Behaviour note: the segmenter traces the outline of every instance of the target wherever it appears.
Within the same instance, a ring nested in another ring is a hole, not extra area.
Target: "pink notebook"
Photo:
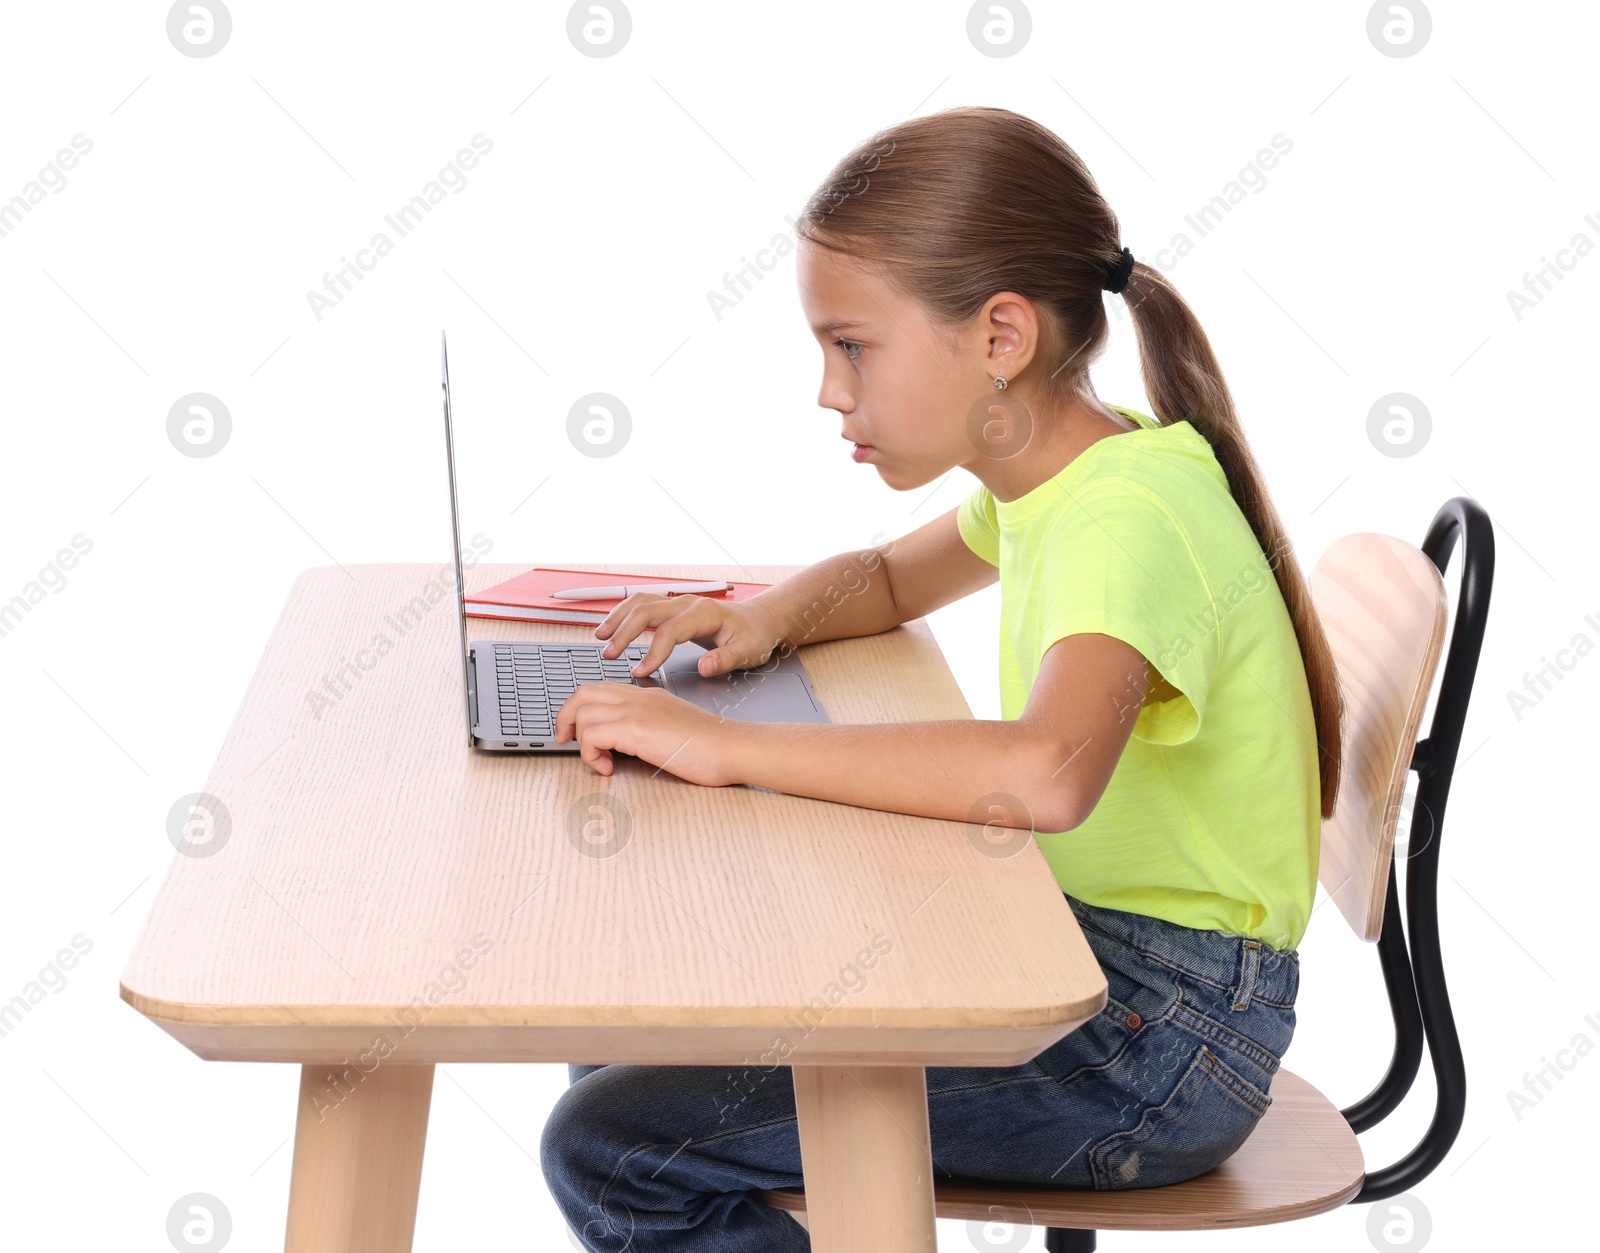
[[[692,576],[668,576],[537,567],[506,581],[465,596],[465,611],[468,616],[509,620],[597,624],[620,602],[620,598],[589,600],[556,599],[549,593],[569,588],[630,584],[674,584],[696,581]],[[731,589],[714,597],[725,602],[746,601],[772,585],[765,583],[731,581]]]

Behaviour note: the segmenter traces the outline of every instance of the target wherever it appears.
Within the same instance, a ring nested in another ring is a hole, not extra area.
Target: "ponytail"
[[[1233,407],[1232,399],[1208,340],[1191,308],[1158,270],[1137,262],[1123,294],[1127,300],[1137,339],[1145,391],[1155,414],[1164,425],[1187,419],[1208,441],[1227,479],[1234,498],[1267,557],[1297,635],[1311,699],[1314,728],[1301,729],[1317,741],[1322,818],[1331,817],[1338,790],[1342,757],[1341,727],[1343,704],[1333,655],[1291,541],[1271,499]]]

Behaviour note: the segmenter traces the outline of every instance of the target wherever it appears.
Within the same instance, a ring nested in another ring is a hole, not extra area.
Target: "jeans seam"
[[[1050,1075],[1035,1065],[1036,1074],[1026,1075],[1015,1075],[988,1083],[967,1084],[960,1087],[943,1088],[927,1093],[930,1102],[939,1097],[973,1091],[984,1091],[1017,1083],[1041,1081],[1052,1084],[1056,1082]]]
[[[1110,941],[1123,946],[1179,973],[1184,974],[1233,994],[1236,987],[1218,981],[1181,963],[1127,939],[1110,934],[1086,919],[1075,916],[1080,926],[1092,931]],[[1294,1003],[1275,1000],[1252,990],[1252,1000],[1258,1000],[1278,1008],[1291,1008]]]
[[[1243,1103],[1259,1116],[1264,1114],[1272,1102],[1271,1094],[1264,1092],[1228,1066],[1226,1062],[1208,1049],[1202,1047],[1201,1062],[1204,1068]]]
[[[1260,1065],[1271,1075],[1281,1067],[1281,1060],[1264,1047],[1181,1001],[1173,1005],[1167,1016],[1175,1024],[1216,1042],[1235,1049]]]
[[[1128,1050],[1140,1038],[1140,1030],[1130,1030],[1128,1037],[1111,1057],[1100,1063],[1086,1064],[1078,1067],[1058,1079],[1042,1071],[1059,1090],[1080,1075],[1105,1070],[1117,1064]],[[1146,1029],[1150,1024],[1148,1020],[1141,1026]]]
[[[679,1146],[668,1160],[686,1149],[711,1143],[726,1137],[764,1130],[787,1123],[798,1123],[798,1114],[774,1119],[747,1127],[726,1129],[697,1140],[692,1139]],[[620,1155],[609,1178],[599,1191],[596,1204],[604,1217],[606,1196],[619,1177],[624,1166],[630,1158],[648,1148],[657,1147],[667,1147],[668,1142],[649,1141],[637,1145],[626,1153]]]
[[[1190,976],[1231,992],[1232,988],[1169,957],[1127,939],[1113,935],[1079,917],[1078,923],[1113,942],[1121,945],[1173,970]]]

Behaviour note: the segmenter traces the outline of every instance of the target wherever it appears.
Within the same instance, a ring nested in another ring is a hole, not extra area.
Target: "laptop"
[[[699,657],[716,646],[713,639],[681,642],[651,675],[636,677],[629,672],[648,650],[648,643],[630,645],[613,659],[600,656],[606,641],[582,642],[468,641],[447,355],[444,335],[441,331],[441,366],[458,619],[468,742],[471,748],[495,752],[547,754],[581,752],[578,739],[555,742],[555,719],[561,707],[581,684],[613,681],[640,687],[661,687],[710,712],[739,722],[827,723],[831,721],[815,695],[807,672],[795,652],[778,650],[759,667],[708,677],[698,674]]]

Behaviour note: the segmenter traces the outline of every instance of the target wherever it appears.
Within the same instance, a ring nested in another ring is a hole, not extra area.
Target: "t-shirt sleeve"
[[[1200,733],[1219,652],[1218,611],[1189,531],[1161,500],[1146,490],[1123,480],[1107,483],[1108,488],[1065,499],[1051,518],[1038,558],[1037,594],[1041,597],[1040,659],[1058,639],[1084,632],[1108,634],[1133,646],[1180,694],[1172,699],[1142,706],[1131,735],[1157,745],[1178,745]]]
[[[998,523],[993,496],[987,486],[981,485],[962,501],[957,510],[957,525],[962,539],[970,549],[989,564],[998,566]]]

